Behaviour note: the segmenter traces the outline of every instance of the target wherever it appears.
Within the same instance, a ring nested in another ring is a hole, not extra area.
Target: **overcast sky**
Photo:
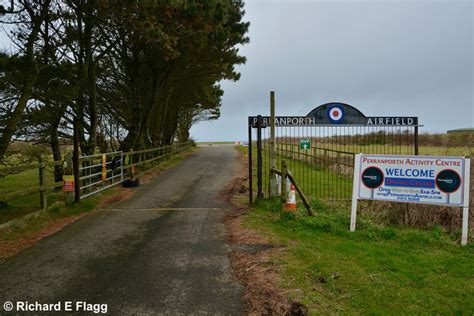
[[[191,134],[197,140],[245,140],[247,136],[247,115],[269,114],[269,90],[276,91],[276,115],[305,115],[319,105],[332,101],[339,101],[353,105],[368,116],[418,116],[423,127],[420,131],[443,132],[449,129],[474,126],[473,75],[474,69],[473,52],[473,1],[384,0],[376,1],[274,1],[247,0],[245,20],[250,21],[250,43],[241,48],[241,53],[247,57],[247,63],[238,68],[242,75],[239,82],[222,82],[224,93],[221,119],[213,122],[201,122],[192,129]]]

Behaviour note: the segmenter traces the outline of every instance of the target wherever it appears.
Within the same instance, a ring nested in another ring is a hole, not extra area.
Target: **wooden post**
[[[270,115],[271,113],[270,122],[270,138],[269,142],[270,148],[269,147],[270,153],[270,168],[269,177],[270,175],[269,184],[269,197],[273,197],[278,195],[277,180],[277,176],[273,171],[272,173],[272,168],[276,168],[276,164],[275,160],[276,156],[275,147],[275,95],[274,91],[270,91]]]
[[[313,216],[314,214],[310,205],[309,202],[301,189],[297,183],[295,179],[290,171],[287,171],[287,175],[291,182],[294,186],[302,201],[304,205],[307,210],[309,216]]]
[[[286,160],[282,160],[281,165],[281,203],[284,205],[287,201],[287,164]]]
[[[47,207],[47,196],[46,179],[45,164],[42,157],[39,157],[39,176],[40,196],[40,208],[42,209],[46,209]]]
[[[71,153],[67,153],[64,158],[64,176],[62,177],[72,176],[74,173],[73,155]],[[71,205],[74,203],[74,199],[75,193],[73,192],[64,192],[65,194],[65,201],[66,205]],[[63,180],[64,182],[64,177]]]
[[[73,139],[74,143],[73,160],[74,186],[75,184],[75,195],[74,199],[76,203],[80,201],[80,178],[79,169],[80,165],[79,138],[79,122],[77,118],[74,118],[74,132]]]

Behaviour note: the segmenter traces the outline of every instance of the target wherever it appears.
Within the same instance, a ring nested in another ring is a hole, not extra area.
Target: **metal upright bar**
[[[268,190],[270,198],[277,195],[277,188],[276,175],[270,170],[277,167],[276,163],[275,140],[275,95],[274,91],[270,91],[270,134],[268,147],[269,151],[269,166],[267,166],[267,170],[269,170],[269,186]]]
[[[414,128],[414,154],[417,155],[419,154],[419,150],[418,146],[419,148],[418,137],[418,128],[417,124]]]
[[[250,125],[248,128],[248,171],[249,197],[249,204],[253,204],[253,187],[252,178],[253,174],[252,165],[252,128]]]
[[[257,198],[262,198],[264,197],[263,193],[262,172],[263,165],[262,160],[262,120],[261,115],[258,115],[257,118]]]

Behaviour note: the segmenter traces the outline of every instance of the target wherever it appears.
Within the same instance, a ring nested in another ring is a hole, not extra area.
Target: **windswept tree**
[[[239,55],[238,46],[248,42],[246,35],[249,24],[242,21],[244,13],[242,1],[216,0],[201,2],[173,1],[132,1],[53,0],[31,1],[22,0],[16,12],[3,19],[2,23],[12,23],[12,38],[19,50],[13,55],[0,55],[0,87],[2,100],[0,120],[2,134],[0,138],[0,160],[13,136],[38,142],[49,143],[55,159],[61,159],[59,140],[72,138],[72,121],[78,122],[81,151],[87,154],[100,150],[119,149],[125,150],[155,147],[169,144],[176,140],[185,141],[189,138],[189,130],[195,122],[205,119],[217,119],[220,114],[222,91],[219,85],[220,80],[238,80],[240,76],[234,67],[245,62],[245,57]]]
[[[51,0],[41,0],[35,1],[19,0],[16,12],[4,16],[1,22],[3,24],[8,24],[16,26],[12,33],[12,40],[17,48],[16,54],[10,58],[4,58],[6,66],[0,79],[2,89],[1,96],[8,105],[2,107],[2,121],[0,141],[0,160],[3,158],[30,99],[31,99],[33,89],[42,68],[38,52],[38,39],[41,31],[47,23],[51,13],[50,10]]]

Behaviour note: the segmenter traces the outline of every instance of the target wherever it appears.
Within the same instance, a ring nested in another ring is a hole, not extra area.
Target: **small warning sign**
[[[75,190],[74,180],[74,176],[72,175],[64,175],[63,178],[63,192],[74,192]]]

